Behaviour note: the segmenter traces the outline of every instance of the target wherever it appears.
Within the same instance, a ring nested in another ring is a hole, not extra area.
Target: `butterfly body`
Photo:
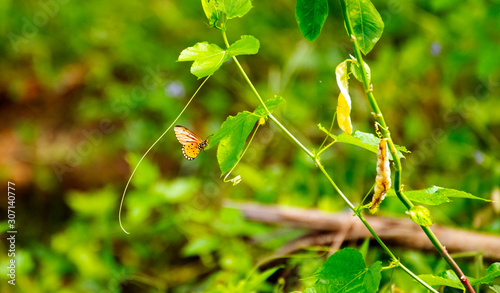
[[[178,140],[182,145],[182,150],[184,157],[188,160],[193,160],[197,157],[201,150],[205,148],[208,144],[207,139],[203,140],[191,131],[183,126],[178,125],[174,127],[174,131]]]

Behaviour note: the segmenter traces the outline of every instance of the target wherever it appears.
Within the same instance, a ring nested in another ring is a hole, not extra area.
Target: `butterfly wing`
[[[201,149],[206,147],[207,143],[207,140],[203,140],[191,131],[186,128],[178,125],[174,127],[174,131],[179,142],[183,145],[182,150],[184,157],[188,160],[194,160],[199,154]]]
[[[182,126],[178,125],[174,127],[174,131],[176,135],[176,137],[181,144],[184,145],[191,143],[195,143],[199,144],[203,142],[204,141],[200,138],[198,136],[188,129]]]
[[[193,160],[197,157],[200,152],[199,144],[195,143],[188,143],[183,145],[182,150],[184,157],[188,160]]]

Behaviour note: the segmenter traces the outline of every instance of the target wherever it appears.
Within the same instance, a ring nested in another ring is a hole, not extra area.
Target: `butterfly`
[[[203,140],[191,131],[183,126],[178,125],[174,127],[174,131],[179,142],[183,145],[182,150],[184,157],[188,160],[193,160],[197,157],[201,150],[205,148],[208,144],[207,139]]]

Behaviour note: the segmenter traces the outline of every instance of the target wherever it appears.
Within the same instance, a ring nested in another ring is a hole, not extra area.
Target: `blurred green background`
[[[305,231],[248,222],[237,211],[221,207],[224,199],[255,201],[339,211],[347,208],[316,168],[271,122],[263,126],[235,173],[244,179],[238,186],[223,183],[217,164],[215,148],[200,154],[196,161],[186,161],[172,131],[154,148],[138,169],[125,201],[123,222],[130,235],[123,233],[118,224],[119,197],[137,160],[175,118],[200,83],[189,71],[190,64],[175,62],[181,50],[204,40],[224,47],[219,31],[209,28],[199,0],[108,1],[6,0],[0,2],[0,118],[0,178],[5,191],[8,179],[16,184],[16,287],[7,284],[7,241],[0,242],[0,292],[242,292],[235,287],[247,277],[257,262]],[[371,68],[374,91],[396,142],[412,151],[403,162],[405,189],[420,189],[435,185],[462,190],[489,199],[500,184],[500,1],[463,1],[453,0],[425,1],[375,0],[375,4],[385,23],[384,35],[366,59]],[[330,15],[320,37],[313,43],[303,40],[295,20],[295,1],[253,1],[254,8],[244,18],[229,21],[228,37],[231,43],[246,33],[257,37],[261,44],[259,55],[238,58],[264,98],[282,95],[287,101],[275,114],[310,150],[318,147],[324,138],[316,124],[330,125],[336,106],[337,89],[334,68],[351,54],[351,45],[346,35],[337,1],[330,2]],[[232,62],[227,62],[209,81],[178,122],[204,137],[216,132],[227,116],[253,109],[259,105]],[[353,146],[336,146],[322,155],[322,160],[342,190],[357,204],[374,182],[376,156]],[[466,200],[456,201],[431,209],[437,223],[500,233],[499,208],[495,204]],[[312,251],[300,257],[281,261],[284,266],[266,282],[257,279],[253,288],[259,292],[271,292],[286,283],[285,292],[304,289],[307,279],[325,259]],[[434,254],[394,248],[403,261],[417,273],[436,273],[447,268]],[[352,83],[354,129],[373,133],[371,110],[359,84]],[[399,272],[384,274],[383,284],[394,284],[408,292],[423,292]],[[383,202],[380,215],[402,214],[405,207],[393,198]],[[368,256],[368,262],[384,257],[374,244]],[[474,264],[463,259],[464,271],[473,276]],[[7,198],[0,201],[2,220],[7,218]]]

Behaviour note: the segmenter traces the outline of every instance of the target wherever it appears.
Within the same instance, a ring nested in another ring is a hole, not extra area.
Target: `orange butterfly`
[[[193,160],[197,157],[201,150],[205,148],[208,144],[207,139],[203,140],[191,131],[183,126],[178,125],[174,127],[174,131],[179,142],[183,145],[182,150],[184,157],[188,160]]]

